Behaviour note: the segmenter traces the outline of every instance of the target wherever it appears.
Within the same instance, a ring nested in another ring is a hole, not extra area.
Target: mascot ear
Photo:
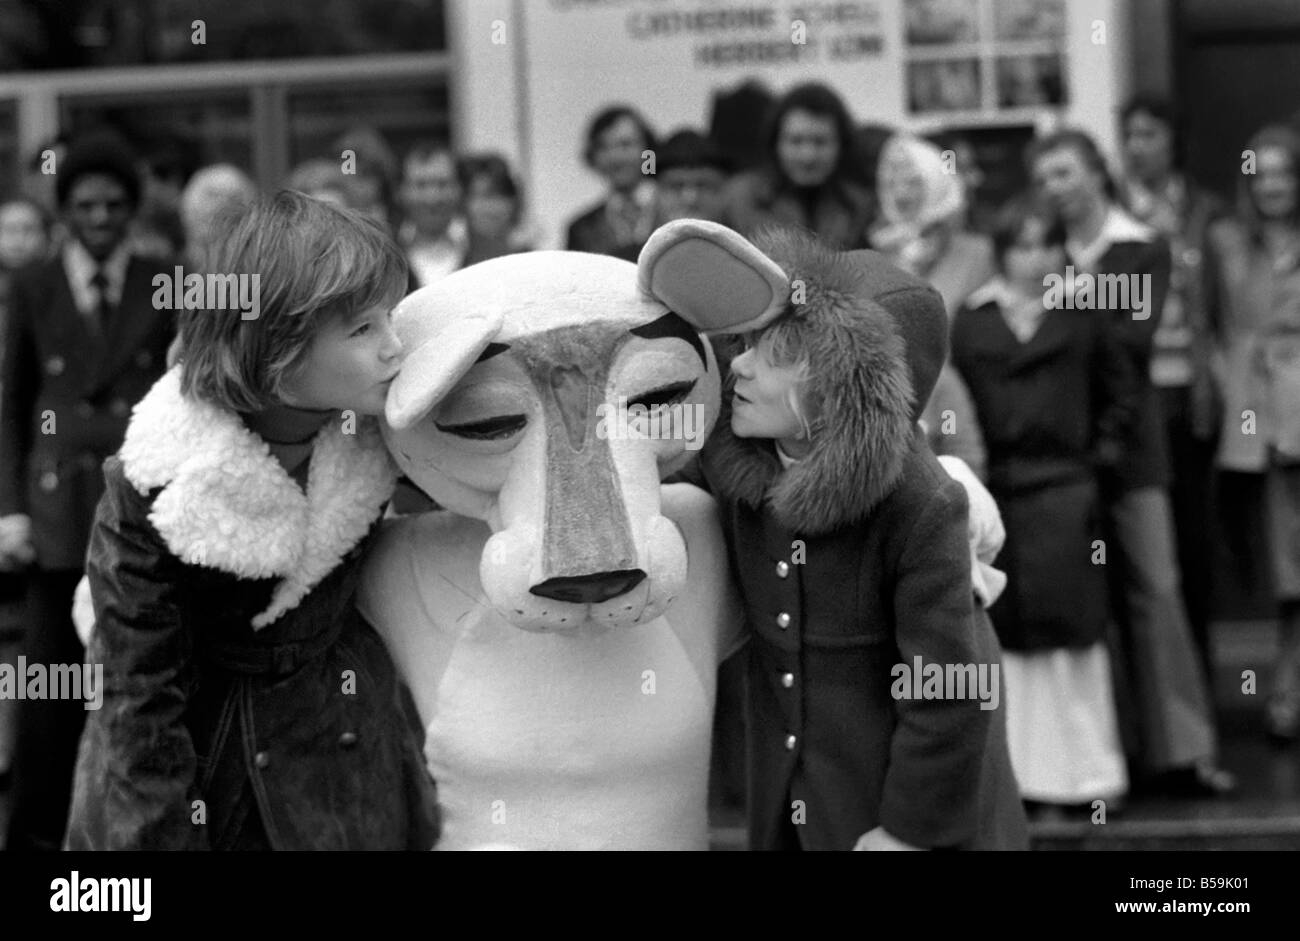
[[[638,258],[638,283],[642,291],[660,301],[703,333],[740,333],[760,329],[782,313],[790,296],[789,278],[780,267],[739,234],[723,225],[702,220],[686,219],[665,223],[651,235]]]
[[[393,313],[395,330],[407,350],[400,369],[387,394],[385,416],[388,424],[395,430],[402,430],[418,422],[446,395],[474,364],[500,330],[505,316],[499,311],[470,311],[449,313],[441,299],[445,291],[431,298],[423,289],[410,295],[400,303]]]

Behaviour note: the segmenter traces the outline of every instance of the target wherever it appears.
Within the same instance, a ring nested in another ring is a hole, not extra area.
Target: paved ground
[[[1230,800],[1132,800],[1122,814],[1112,816],[1104,826],[1081,823],[1036,824],[1033,829],[1034,848],[1048,850],[1104,849],[1123,850],[1174,848],[1203,849],[1300,849],[1300,743],[1278,748],[1262,735],[1262,696],[1243,695],[1241,674],[1244,669],[1257,669],[1261,688],[1265,688],[1275,645],[1274,625],[1267,621],[1219,622],[1214,627],[1215,660],[1218,665],[1215,679],[1225,766],[1237,774],[1241,786],[1238,794]],[[744,830],[739,813],[715,814],[712,843],[716,849],[736,850],[745,848]],[[9,811],[8,797],[0,793],[0,846]]]
[[[1223,765],[1238,776],[1239,792],[1230,799],[1210,800],[1132,799],[1121,814],[1111,814],[1104,826],[1088,822],[1040,823],[1030,827],[1035,850],[1256,849],[1300,849],[1300,742],[1282,747],[1271,744],[1262,731],[1263,696],[1242,694],[1242,670],[1257,670],[1258,687],[1265,690],[1276,645],[1275,624],[1269,620],[1220,622],[1213,625],[1216,700],[1219,714]],[[714,812],[713,848],[723,850],[745,849],[746,841],[739,813]]]

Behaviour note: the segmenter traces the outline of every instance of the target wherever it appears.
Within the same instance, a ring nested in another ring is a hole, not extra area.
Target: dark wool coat
[[[567,230],[565,250],[609,255],[635,262],[643,245],[643,241],[621,241],[609,220],[606,200],[581,213],[573,219]]]
[[[977,306],[959,311],[952,329],[952,361],[965,380],[990,454],[988,483],[1002,513],[1007,538],[996,564],[1008,577],[1007,587],[990,611],[1004,648],[1019,650],[1088,646],[1104,638],[1107,615],[1105,567],[1093,563],[1093,540],[1104,538],[1096,472],[1102,466],[1113,467],[1126,442],[1134,411],[1136,382],[1130,360],[1120,351],[1113,332],[1093,310],[1047,310],[1037,331],[1023,344],[1006,325],[995,283],[971,298]]]
[[[759,170],[737,176],[729,186],[725,223],[751,239],[766,227],[779,226],[802,228],[814,233],[831,247],[847,250],[863,248],[868,244],[868,231],[875,218],[876,206],[870,191],[847,180],[833,180],[813,194],[811,204],[804,202],[804,195],[781,181],[776,173],[770,170]]]
[[[158,272],[172,273],[173,264],[164,260],[133,257],[127,267],[120,301],[102,330],[95,330],[76,306],[60,255],[20,272],[13,280],[0,369],[0,516],[17,513],[30,514],[38,565],[47,570],[81,569],[92,518],[102,491],[101,464],[120,446],[131,409],[165,370],[165,354],[173,333],[173,312],[153,308],[151,279]],[[46,426],[47,415],[54,419],[53,434]]]
[[[1119,349],[1127,356],[1136,379],[1135,419],[1130,428],[1124,453],[1114,471],[1103,474],[1103,484],[1122,491],[1155,486],[1169,486],[1170,472],[1166,434],[1157,390],[1149,378],[1155,333],[1159,324],[1170,282],[1171,260],[1168,242],[1145,227],[1132,223],[1132,230],[1112,239],[1091,271],[1100,275],[1150,275],[1149,316],[1135,318],[1133,308],[1116,307],[1104,312],[1115,331]]]
[[[260,442],[228,413],[180,398],[176,371],[167,374],[138,407],[121,454],[105,464],[106,492],[97,512],[87,565],[97,620],[87,660],[104,665],[104,706],[89,713],[77,764],[67,846],[71,849],[223,849],[246,844],[243,816],[251,800],[264,835],[253,840],[276,849],[428,849],[436,838],[435,800],[416,737],[399,704],[399,686],[383,644],[358,614],[352,601],[361,559],[392,488],[394,473],[374,426],[348,436],[331,422],[317,438],[305,497]]]
[[[996,709],[983,709],[974,694],[961,698],[893,698],[896,665],[976,664],[1000,670],[1000,649],[990,622],[973,597],[966,494],[934,458],[915,421],[946,355],[947,318],[938,294],[868,250],[834,257],[809,240],[788,234],[760,245],[793,278],[805,281],[808,301],[786,314],[801,319],[812,371],[810,393],[823,401],[810,456],[784,471],[769,440],[736,438],[726,410],[702,454],[702,470],[723,507],[724,532],[753,635],[749,647],[751,848],[775,849],[795,839],[805,849],[851,849],[860,836],[879,825],[899,839],[923,847],[1026,848],[1026,825],[1007,751],[1003,695]]]

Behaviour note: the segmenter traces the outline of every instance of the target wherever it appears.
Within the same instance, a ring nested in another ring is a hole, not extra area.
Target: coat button
[[[59,356],[51,356],[46,363],[46,370],[49,375],[54,376],[59,376],[64,372],[66,364],[64,359]]]
[[[257,768],[263,770],[269,766],[270,762],[270,758],[266,751],[259,751],[254,758],[254,763]]]
[[[110,411],[116,417],[126,417],[130,411],[130,407],[126,400],[120,399],[114,399],[110,405]]]
[[[776,576],[783,579],[789,575],[789,564],[783,560],[776,562]]]
[[[94,416],[94,408],[90,402],[82,400],[76,403],[74,410],[77,416],[83,419],[88,419]]]
[[[338,741],[340,746],[344,748],[351,748],[357,743],[358,737],[356,733],[351,731],[345,731],[340,736]]]
[[[782,673],[781,680],[782,686],[788,689],[794,685],[794,674],[790,672]]]
[[[793,734],[788,734],[785,739],[784,743],[787,751],[791,751],[794,749],[797,742],[797,737]]]
[[[782,612],[777,615],[776,620],[777,626],[783,630],[788,628],[791,622],[791,616],[786,612]]]
[[[47,471],[41,475],[39,482],[41,489],[46,492],[52,492],[58,488],[59,484],[59,477],[57,472],[52,471]]]
[[[152,365],[153,359],[151,352],[143,350],[136,354],[135,361],[137,368],[146,369]]]

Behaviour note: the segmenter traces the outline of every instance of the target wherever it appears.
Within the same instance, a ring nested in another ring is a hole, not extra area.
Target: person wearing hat
[[[0,560],[6,567],[30,567],[25,654],[28,665],[80,665],[84,655],[71,619],[73,595],[83,569],[90,524],[104,486],[100,464],[120,447],[132,406],[162,374],[173,329],[171,312],[153,309],[154,275],[174,271],[172,261],[132,256],[127,231],[140,202],[141,187],[131,152],[114,137],[93,137],[74,142],[56,168],[56,195],[70,237],[58,255],[27,268],[14,277],[0,363]],[[76,752],[89,698],[81,700],[26,697],[21,703],[15,760],[14,800],[7,841],[10,850],[57,849],[63,840]]]
[[[948,320],[940,294],[871,250],[840,252],[798,230],[770,230],[754,240],[780,282],[788,279],[789,299],[774,316],[743,325],[745,349],[731,360],[721,417],[700,455],[704,479],[721,505],[723,527],[749,626],[749,836],[751,849],[1026,849],[1026,823],[1007,749],[999,644],[985,610],[1005,585],[1005,577],[988,565],[1001,542],[1001,526],[994,501],[960,462],[952,470],[933,455],[917,422],[947,355]]]

